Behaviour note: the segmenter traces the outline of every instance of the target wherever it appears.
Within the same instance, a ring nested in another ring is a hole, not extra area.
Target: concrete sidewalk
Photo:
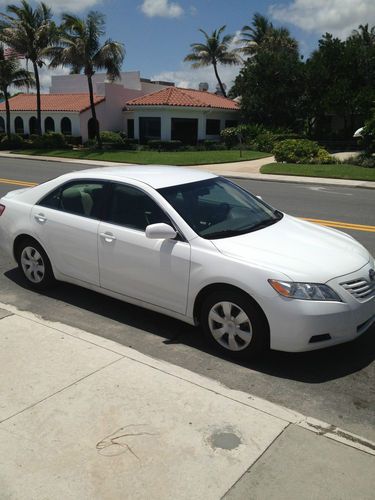
[[[261,159],[227,163],[199,165],[191,166],[188,168],[201,169],[206,170],[222,176],[255,180],[279,182],[300,183],[327,185],[333,185],[347,187],[358,187],[362,188],[375,189],[375,182],[367,181],[341,179],[323,178],[288,175],[261,174],[260,171],[261,166],[275,162],[274,156],[269,156]],[[18,158],[45,161],[51,161],[76,164],[87,165],[88,168],[98,166],[108,166],[131,165],[124,163],[96,160],[76,159],[57,157],[27,155],[23,155],[2,151],[4,152],[0,152],[0,157]]]
[[[375,444],[337,428],[244,393],[228,389],[215,381],[170,364],[149,357],[107,339],[58,323],[50,323],[31,314],[0,303],[0,418],[1,454],[0,483],[1,499],[149,499],[268,499],[328,498],[333,499],[372,499],[375,488]]]

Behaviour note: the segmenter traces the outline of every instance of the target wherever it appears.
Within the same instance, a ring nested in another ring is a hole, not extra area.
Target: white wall
[[[61,132],[61,120],[64,116],[70,118],[72,125],[72,135],[79,136],[80,134],[80,124],[79,113],[59,112],[42,112],[42,132],[44,133],[45,130],[44,127],[45,118],[50,117],[54,120],[55,126],[55,132]],[[30,134],[29,125],[29,121],[32,116],[36,117],[36,112],[23,112],[11,111],[11,132],[15,134],[15,128],[14,126],[15,118],[19,116],[23,119],[24,125],[24,134]],[[0,114],[6,122],[6,117],[5,112],[0,112]]]
[[[87,77],[81,73],[77,75],[55,75],[51,77],[51,82],[50,93],[84,93],[88,92],[88,86]],[[130,72],[121,72],[121,79],[115,82],[126,88],[136,90],[141,90],[142,88],[140,78],[140,71],[134,71]],[[105,95],[100,93],[100,84],[105,82],[107,77],[105,73],[95,73],[92,79],[93,81],[94,93],[100,95]]]
[[[220,129],[225,128],[225,120],[239,120],[239,111],[211,110],[196,108],[183,109],[176,107],[160,107],[156,106],[147,108],[144,107],[140,108],[135,107],[123,113],[123,130],[127,132],[127,119],[134,119],[134,137],[139,140],[139,117],[161,117],[161,140],[171,140],[171,118],[189,118],[198,119],[198,140],[211,139],[219,139],[220,135],[206,135],[206,119],[220,119]]]

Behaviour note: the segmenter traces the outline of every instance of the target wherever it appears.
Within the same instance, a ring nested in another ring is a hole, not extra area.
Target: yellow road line
[[[0,184],[4,184],[17,185],[27,187],[33,187],[37,185],[37,183],[22,181],[17,180],[0,178]]]
[[[309,218],[301,218],[304,220],[314,223],[330,227],[333,227],[341,229],[347,229],[359,231],[370,232],[375,232],[375,226],[357,224],[346,222],[336,221],[324,220]]]
[[[366,232],[375,232],[375,226],[369,225],[356,224],[348,222],[336,221],[308,218],[301,217],[301,219],[317,224],[324,225],[324,226],[333,227],[341,229],[347,229]],[[0,184],[8,184],[18,186],[28,187],[32,187],[38,185],[37,183],[17,180],[10,179],[0,178]]]

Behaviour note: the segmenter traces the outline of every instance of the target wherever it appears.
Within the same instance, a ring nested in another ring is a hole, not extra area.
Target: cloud
[[[149,17],[157,17],[155,16],[170,18],[176,18],[181,16],[184,12],[183,8],[177,3],[167,0],[144,0],[141,6],[141,9],[144,14]]]
[[[103,0],[49,0],[45,2],[51,7],[54,13],[58,14],[62,12],[77,12],[85,10],[87,8],[93,7],[98,4],[102,3]],[[10,1],[4,0],[0,0],[0,6],[6,6]],[[32,6],[35,7],[36,1],[31,1]],[[11,3],[16,3],[15,1]]]
[[[204,82],[209,83],[209,92],[215,92],[218,83],[212,66],[203,67],[195,69],[192,69],[189,63],[181,63],[180,68],[176,70],[161,72],[152,76],[152,80],[170,81],[174,82],[177,86],[185,88],[191,88],[198,89],[199,83]],[[231,88],[241,68],[241,65],[229,66],[222,65],[218,64],[218,70],[221,81],[226,84],[228,90]],[[238,31],[234,35],[232,42],[229,46],[229,50],[239,49],[238,41],[242,32]]]
[[[199,83],[204,82],[209,83],[209,92],[215,92],[218,83],[215,76],[214,71],[212,67],[205,67],[192,70],[188,64],[182,63],[180,69],[173,71],[165,71],[152,76],[152,80],[170,81],[175,83],[178,87],[198,89]],[[235,79],[239,72],[239,67],[219,66],[218,70],[220,78],[226,84],[228,91],[231,87]]]
[[[306,31],[321,34],[328,32],[344,38],[350,34],[352,30],[357,28],[359,24],[369,23],[371,25],[375,25],[375,9],[374,0],[294,0],[286,4],[274,4],[269,7],[269,15],[278,21],[290,23]]]

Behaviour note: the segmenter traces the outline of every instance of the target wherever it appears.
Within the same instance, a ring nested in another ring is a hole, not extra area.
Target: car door
[[[171,221],[155,201],[144,191],[134,186],[120,183],[113,183],[106,213],[106,221],[100,223],[98,249],[99,253],[100,283],[103,288],[155,305],[183,314],[186,310],[190,265],[190,244],[182,239],[166,240],[154,240],[146,237],[145,230],[149,224],[162,222],[172,225]]]
[[[99,220],[107,186],[105,182],[93,180],[76,180],[63,185],[48,195],[32,208],[31,221],[33,230],[44,247],[55,269],[61,274],[90,284],[99,285],[99,273],[97,243]]]

